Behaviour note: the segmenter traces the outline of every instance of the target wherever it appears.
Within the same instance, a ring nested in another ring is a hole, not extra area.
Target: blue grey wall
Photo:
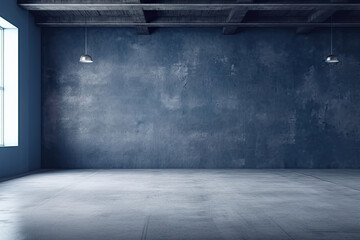
[[[0,178],[22,173],[40,168],[41,160],[41,81],[41,31],[34,23],[33,17],[26,11],[17,6],[16,1],[12,0],[0,0],[0,16],[19,28],[19,147],[0,147]]]
[[[89,52],[96,61],[92,64],[80,64],[78,60],[83,51],[83,29],[58,28],[43,30],[42,127],[43,167],[78,168],[360,168],[360,32],[355,29],[336,29],[334,39],[335,51],[343,62],[332,69],[322,61],[329,52],[329,29],[324,29],[306,36],[294,34],[294,29],[257,29],[247,30],[235,36],[223,36],[220,29],[162,29],[149,36],[138,36],[133,29],[101,28],[89,28]]]

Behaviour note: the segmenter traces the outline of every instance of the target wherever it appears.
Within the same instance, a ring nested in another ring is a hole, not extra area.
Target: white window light
[[[0,146],[3,147],[18,146],[18,29],[13,25],[0,17]]]

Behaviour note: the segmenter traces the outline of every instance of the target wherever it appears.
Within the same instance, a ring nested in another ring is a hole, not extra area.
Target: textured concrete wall
[[[0,178],[7,177],[26,172],[40,168],[41,162],[41,70],[41,29],[35,25],[34,18],[25,10],[19,7],[15,0],[0,0],[0,16],[2,17],[17,27],[19,32],[19,124],[19,146],[15,147],[0,147]]]
[[[82,168],[360,168],[360,162],[360,31],[348,29],[336,29],[334,39],[335,51],[343,62],[332,69],[322,61],[329,52],[329,30],[323,30],[304,36],[296,35],[293,29],[259,29],[247,30],[235,36],[224,36],[219,29],[162,29],[149,36],[138,36],[133,29],[99,28],[89,29],[89,51],[95,61],[92,65],[80,64],[78,60],[83,51],[83,29],[57,29],[43,30],[42,129],[43,167]]]

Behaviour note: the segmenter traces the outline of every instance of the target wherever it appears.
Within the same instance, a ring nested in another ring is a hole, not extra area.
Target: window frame
[[[0,111],[0,148],[7,147],[19,147],[19,29],[15,26],[0,16],[1,38],[0,69],[1,92]]]
[[[0,25],[0,147],[3,147],[4,145],[4,30]]]

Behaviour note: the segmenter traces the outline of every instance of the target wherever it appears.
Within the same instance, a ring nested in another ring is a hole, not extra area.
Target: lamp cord
[[[85,26],[85,56],[87,53],[87,26]]]
[[[332,15],[331,18],[331,55],[333,52],[333,26]]]

